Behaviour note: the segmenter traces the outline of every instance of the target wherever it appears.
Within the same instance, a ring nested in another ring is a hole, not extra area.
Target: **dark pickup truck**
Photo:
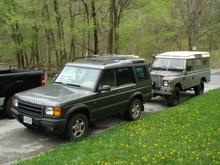
[[[3,108],[3,112],[9,117],[11,117],[10,109],[11,107],[13,95],[16,93],[36,87],[45,85],[45,77],[43,72],[41,71],[29,71],[25,70],[7,69],[3,69],[5,70],[0,70],[0,108]]]

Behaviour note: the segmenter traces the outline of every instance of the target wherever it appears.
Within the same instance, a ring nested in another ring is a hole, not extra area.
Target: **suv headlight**
[[[169,85],[169,81],[165,80],[164,82],[163,80],[163,85],[166,87],[170,86]]]
[[[61,117],[61,107],[45,107],[44,112],[46,115],[53,116],[57,118]]]
[[[14,98],[13,99],[12,106],[15,108],[19,107],[18,106],[18,99]]]

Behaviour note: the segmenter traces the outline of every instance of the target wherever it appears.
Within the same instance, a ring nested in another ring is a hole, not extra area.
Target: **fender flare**
[[[77,112],[81,111],[80,112],[85,114],[88,118],[89,121],[91,118],[91,112],[89,111],[89,107],[87,105],[83,104],[79,104],[75,105],[68,110],[64,116],[67,120],[73,113]]]

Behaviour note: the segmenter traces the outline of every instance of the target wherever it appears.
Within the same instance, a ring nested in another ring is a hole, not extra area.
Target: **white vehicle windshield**
[[[152,65],[152,69],[156,69],[169,70],[179,70],[181,71],[185,69],[186,61],[185,59],[175,59],[169,58],[171,59],[165,58],[155,58],[155,59]]]
[[[86,88],[90,89],[94,89],[100,73],[101,71],[97,69],[87,68],[72,66],[65,66],[59,75],[54,82],[55,83],[59,83],[61,84],[73,86]]]

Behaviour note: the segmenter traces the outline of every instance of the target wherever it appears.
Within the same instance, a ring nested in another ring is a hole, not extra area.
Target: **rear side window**
[[[137,76],[138,80],[143,81],[148,79],[147,70],[146,72],[146,67],[144,66],[139,66],[135,68],[135,69]]]
[[[200,69],[202,67],[203,63],[202,59],[199,58],[194,60],[195,67],[196,69]]]
[[[126,68],[120,68],[116,69],[116,71],[117,85],[119,86],[121,85],[134,83],[134,79],[132,71],[132,69],[128,67]]]
[[[203,61],[203,67],[209,67],[209,58],[204,58]]]

